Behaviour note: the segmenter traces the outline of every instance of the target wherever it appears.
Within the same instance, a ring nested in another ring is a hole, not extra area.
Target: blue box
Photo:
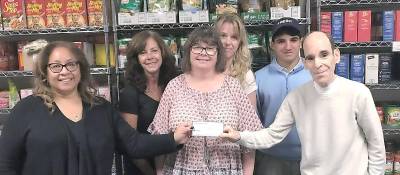
[[[341,53],[340,62],[336,64],[336,67],[335,71],[337,75],[345,78],[349,79],[349,66],[350,58],[350,54],[342,54]]]
[[[394,11],[384,11],[383,14],[383,41],[393,41],[394,35]]]
[[[336,42],[342,42],[343,40],[343,12],[332,12],[332,39]]]
[[[355,54],[351,56],[350,65],[350,79],[354,81],[361,82],[359,83],[364,83],[365,71],[365,55],[363,54]]]

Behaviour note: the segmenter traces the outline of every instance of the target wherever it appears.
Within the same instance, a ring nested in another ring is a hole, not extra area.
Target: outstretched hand
[[[192,125],[188,123],[182,123],[175,129],[174,134],[174,138],[176,143],[179,144],[184,144],[188,141],[192,134]]]
[[[231,142],[236,142],[240,140],[240,133],[232,128],[233,127],[227,126],[226,126],[223,131],[223,133],[218,136],[221,138],[227,140]]]

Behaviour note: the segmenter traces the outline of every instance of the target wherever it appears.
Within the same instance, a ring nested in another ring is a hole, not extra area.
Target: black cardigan
[[[113,154],[115,151],[126,153],[134,158],[143,158],[176,151],[177,147],[172,134],[164,135],[142,135],[128,125],[113,108],[111,104],[103,100],[100,104],[90,107],[86,104],[83,121],[86,140],[84,149],[77,150],[71,140],[71,134],[68,130],[65,122],[60,117],[56,117],[50,113],[40,97],[33,96],[29,96],[18,103],[11,112],[10,117],[3,130],[0,140],[0,175],[75,175],[79,174],[90,175],[110,175],[112,166]],[[78,155],[83,158],[84,162],[77,159]]]

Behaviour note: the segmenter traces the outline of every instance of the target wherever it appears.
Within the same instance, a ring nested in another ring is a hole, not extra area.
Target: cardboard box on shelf
[[[25,13],[23,10],[23,0],[1,0],[2,16],[3,26],[4,30],[13,30],[22,29],[26,28],[26,18]]]
[[[198,11],[179,11],[179,23],[196,23],[209,22],[209,15],[208,10],[200,10]]]
[[[47,16],[46,23],[46,27],[49,28],[64,28],[66,25],[66,2],[69,0],[46,0],[46,18]]]
[[[103,26],[103,6],[103,0],[87,0],[88,18],[88,22],[89,26]]]
[[[292,7],[288,7],[288,9],[284,9],[280,7],[272,7],[270,8],[271,14],[271,19],[279,19],[283,17],[291,17],[297,19],[301,18],[301,13],[300,6],[290,6]]]
[[[88,23],[87,22],[87,18],[86,1],[84,0],[67,0],[66,11],[66,26],[69,27],[86,27]]]
[[[358,33],[357,41],[360,42],[367,42],[371,41],[371,23],[372,25],[371,16],[371,11],[369,10],[365,10],[367,11],[359,11],[358,14],[358,30],[357,35]]]
[[[45,0],[25,0],[26,13],[27,17],[27,27],[30,29],[39,29],[47,27],[46,26],[45,17]]]

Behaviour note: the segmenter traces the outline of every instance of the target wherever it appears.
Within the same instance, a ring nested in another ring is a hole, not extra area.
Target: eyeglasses
[[[201,54],[203,51],[204,49],[205,51],[208,56],[212,56],[216,55],[217,51],[217,48],[213,47],[206,47],[196,46],[192,46],[191,51],[193,52],[191,53],[197,54]]]
[[[78,66],[79,65],[77,61],[73,61],[75,62],[69,62],[65,64],[56,63],[52,63],[48,64],[48,68],[49,68],[51,72],[56,73],[60,73],[64,67],[69,71],[72,72],[77,70]]]

